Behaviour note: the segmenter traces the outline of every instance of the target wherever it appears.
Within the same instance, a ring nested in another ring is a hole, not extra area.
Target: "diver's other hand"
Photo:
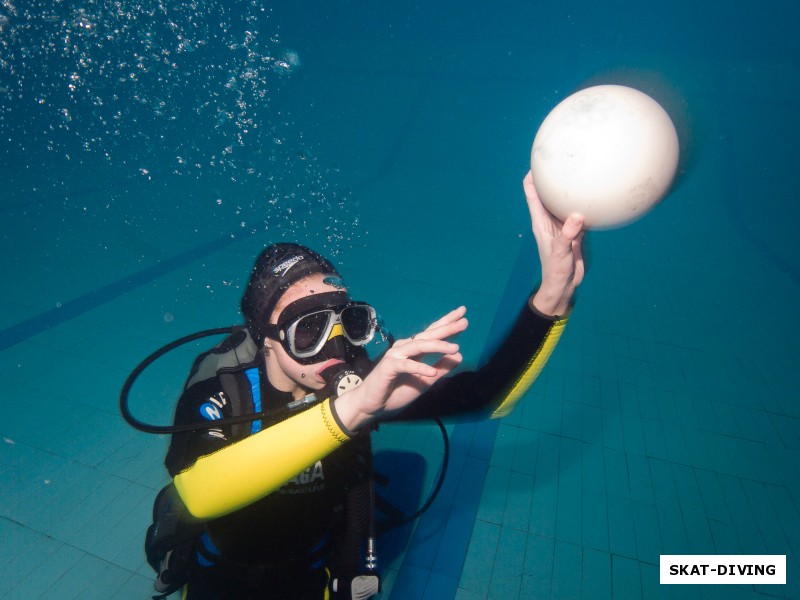
[[[384,355],[360,386],[336,399],[335,404],[337,413],[343,425],[352,431],[356,431],[379,419],[382,415],[394,413],[408,406],[433,384],[460,364],[463,358],[458,345],[448,340],[467,329],[466,308],[462,306],[450,312],[428,326],[425,330],[406,339],[398,340]],[[428,355],[441,355],[432,366],[421,360]]]
[[[583,280],[585,269],[581,245],[584,233],[582,216],[575,214],[569,216],[564,223],[546,209],[542,203],[534,186],[532,175],[529,171],[523,181],[523,185],[531,217],[533,231],[537,244],[542,271],[541,285],[530,301],[533,307],[544,314],[554,316],[567,314],[575,291]]]

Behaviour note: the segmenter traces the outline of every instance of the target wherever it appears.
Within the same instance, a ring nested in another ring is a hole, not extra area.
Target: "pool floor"
[[[753,151],[797,130],[798,86],[782,66],[740,59],[715,64],[687,58],[674,64],[654,58],[693,98],[704,138],[672,195],[647,218],[623,230],[592,233],[587,240],[588,273],[564,336],[545,371],[514,413],[497,423],[451,422],[452,458],[442,495],[408,534],[407,544],[384,568],[384,597],[398,600],[744,598],[800,598],[800,411],[796,389],[800,326],[797,243],[782,181],[795,178],[793,160],[774,149],[766,156]],[[129,190],[155,217],[133,234],[120,215],[111,215],[101,230],[86,230],[87,215],[55,200],[50,207],[16,204],[3,208],[5,290],[0,302],[0,367],[4,381],[0,452],[0,599],[147,599],[153,581],[142,547],[154,496],[167,479],[162,464],[167,438],[134,432],[117,413],[117,396],[127,374],[148,352],[188,332],[237,322],[237,305],[252,258],[271,238],[221,226],[222,235],[187,225],[168,201],[179,194],[202,196],[202,185],[166,175],[158,186]],[[317,160],[335,162],[360,209],[358,234],[340,244],[336,260],[355,295],[376,304],[395,333],[406,336],[459,303],[468,305],[471,327],[460,340],[470,364],[480,361],[537,281],[537,269],[521,187],[530,141],[547,106],[570,91],[552,86],[555,66],[524,73],[519,62],[498,63],[492,49],[474,48],[426,69],[430,48],[416,47],[417,56],[372,57],[366,41],[355,71],[338,55],[311,57],[287,89],[287,98],[304,103],[309,137],[324,140]],[[660,586],[659,557],[664,554],[779,554],[787,556],[787,585]],[[133,389],[143,418],[168,420],[189,359],[198,346],[166,360]],[[375,436],[377,449],[413,449],[427,460],[426,487],[434,480],[441,460],[441,439],[434,425],[386,426]],[[104,204],[113,182],[99,182],[69,199],[92,209]],[[296,232],[299,242],[315,243],[314,225]],[[753,114],[775,127],[751,127]]]

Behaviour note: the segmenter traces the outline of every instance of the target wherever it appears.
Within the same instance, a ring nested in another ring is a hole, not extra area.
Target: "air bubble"
[[[117,181],[136,179],[137,185],[149,185],[157,168],[165,185],[171,177],[192,178],[205,189],[229,190],[238,197],[252,198],[251,203],[239,209],[211,192],[216,206],[204,201],[202,209],[230,217],[229,226],[274,232],[290,238],[297,234],[305,222],[328,224],[319,239],[333,245],[344,239],[354,239],[356,203],[330,179],[338,177],[338,168],[321,164],[314,153],[314,141],[305,138],[289,112],[272,110],[271,99],[289,75],[303,64],[298,51],[283,47],[276,23],[270,22],[270,14],[257,0],[228,0],[216,4],[187,0],[135,2],[131,0],[90,0],[80,3],[28,0],[24,3],[0,0],[0,82],[0,92],[14,95],[0,122],[0,140],[23,155],[31,148],[41,149],[49,161],[72,160],[108,170],[92,174],[100,182],[106,175]],[[251,190],[254,181],[264,182],[258,198]],[[142,221],[125,216],[124,221],[135,226]],[[197,210],[197,223],[207,217]],[[53,168],[52,173],[65,173],[65,169]],[[239,196],[243,185],[252,186]],[[86,210],[87,219],[96,214]]]

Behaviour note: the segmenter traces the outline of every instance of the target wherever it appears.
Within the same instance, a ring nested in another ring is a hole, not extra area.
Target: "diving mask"
[[[296,361],[302,364],[312,364],[322,359],[321,354],[327,343],[342,335],[352,346],[363,346],[371,342],[377,328],[377,316],[374,308],[366,303],[351,301],[345,292],[329,292],[305,297],[290,303],[279,315],[277,324],[269,324],[263,327],[264,336],[279,342]]]

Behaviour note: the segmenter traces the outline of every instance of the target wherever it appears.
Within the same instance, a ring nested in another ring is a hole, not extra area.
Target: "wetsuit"
[[[352,532],[344,517],[347,494],[360,487],[367,475],[365,455],[369,452],[368,435],[353,435],[338,421],[334,402],[328,399],[277,423],[256,421],[252,426],[233,426],[174,435],[165,463],[180,494],[191,513],[207,522],[196,556],[198,567],[188,585],[188,598],[324,598],[329,568],[351,568],[348,552],[338,550],[334,542]],[[482,368],[441,379],[393,421],[407,421],[467,413],[483,413],[493,418],[507,415],[541,370],[563,331],[566,320],[543,317],[526,306],[500,348]],[[195,422],[200,418],[221,418],[234,414],[219,376],[188,386],[177,405],[176,424]],[[281,410],[293,400],[291,394],[273,388],[267,378],[261,354],[250,366],[250,379],[257,376],[263,410]]]

